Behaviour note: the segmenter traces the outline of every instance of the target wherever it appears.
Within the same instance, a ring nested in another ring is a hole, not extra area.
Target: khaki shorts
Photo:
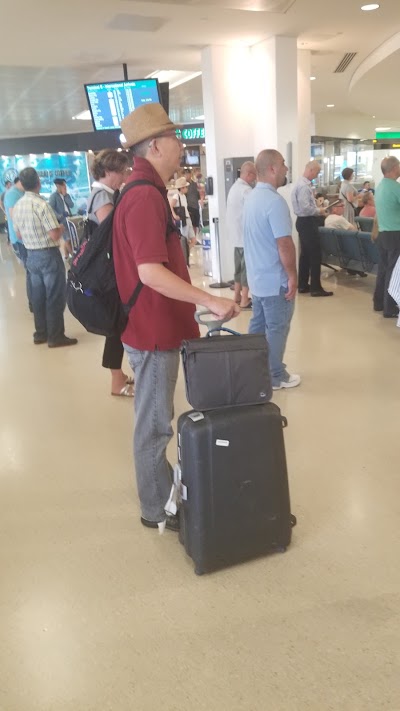
[[[240,283],[242,287],[248,287],[246,266],[245,262],[244,253],[244,248],[235,247],[234,252],[234,259],[235,269],[234,280],[236,283]]]

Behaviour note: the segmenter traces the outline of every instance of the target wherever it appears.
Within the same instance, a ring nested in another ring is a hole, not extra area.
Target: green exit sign
[[[377,132],[376,135],[376,139],[378,140],[385,141],[386,139],[390,140],[395,139],[400,139],[400,131],[389,131],[387,132]]]

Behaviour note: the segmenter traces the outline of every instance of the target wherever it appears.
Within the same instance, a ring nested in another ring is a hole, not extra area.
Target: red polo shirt
[[[115,213],[113,229],[113,256],[118,288],[122,301],[127,302],[131,296],[139,280],[138,265],[148,263],[161,264],[190,284],[190,280],[178,234],[172,231],[167,235],[168,212],[166,203],[167,191],[158,173],[146,159],[135,158],[133,171],[128,181],[145,179],[150,181],[163,190],[165,197],[155,187],[146,185],[134,187],[124,196]],[[165,297],[149,287],[143,286],[136,303],[131,310],[127,327],[122,335],[121,340],[132,347],[143,351],[170,350],[179,348],[183,339],[199,336],[198,326],[194,320],[195,305]]]

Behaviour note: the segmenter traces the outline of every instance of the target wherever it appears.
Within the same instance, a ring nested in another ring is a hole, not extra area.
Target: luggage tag
[[[181,473],[181,467],[177,463],[174,468],[174,477],[169,498],[164,508],[167,515],[176,515],[178,510],[178,505],[183,500],[187,500],[187,487],[182,484]],[[160,534],[164,533],[165,527],[165,523],[164,521],[162,531],[159,524],[159,532]]]

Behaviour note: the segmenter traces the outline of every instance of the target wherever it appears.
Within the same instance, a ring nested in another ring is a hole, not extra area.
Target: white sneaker
[[[273,390],[277,390],[285,388],[293,388],[297,386],[301,383],[301,378],[298,374],[293,374],[289,376],[289,380],[287,381],[281,381],[280,385],[278,386],[273,386],[272,388]]]

